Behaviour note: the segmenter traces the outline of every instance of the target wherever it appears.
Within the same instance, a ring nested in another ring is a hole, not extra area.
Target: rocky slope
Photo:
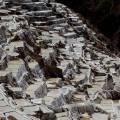
[[[107,49],[106,44],[98,39],[96,33],[92,30],[78,17],[80,16],[64,5],[51,0],[52,1],[42,0],[18,0],[7,0],[1,1],[0,14],[1,20],[0,31],[0,120],[11,120],[98,120],[98,118],[104,120],[120,120],[120,115],[119,113],[120,107],[119,101],[120,97],[119,77],[120,79],[120,58],[113,54]]]
[[[98,31],[103,34],[107,37],[109,38],[112,43],[111,45],[111,47],[113,43],[114,45],[114,47],[120,49],[120,42],[119,44],[120,39],[119,34],[120,36],[120,1],[118,0],[86,0],[70,0],[69,2],[64,0],[57,0],[57,1],[62,3],[68,6],[74,10],[75,11],[83,15],[88,22],[89,20],[88,24]]]

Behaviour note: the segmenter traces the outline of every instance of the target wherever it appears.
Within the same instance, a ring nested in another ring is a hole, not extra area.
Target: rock
[[[7,42],[6,29],[7,28],[3,25],[1,25],[0,28],[0,45],[8,43]],[[1,10],[1,12],[2,12],[2,11]]]
[[[41,69],[40,68],[40,67],[37,63],[33,69],[32,70],[32,74],[33,72],[34,76],[38,78],[42,76],[43,73]]]
[[[47,95],[47,91],[48,92],[46,83],[41,81],[42,82],[39,82],[35,84],[29,86],[26,90],[26,94],[30,96],[32,98],[42,98]]]
[[[7,67],[8,58],[7,55],[4,50],[0,47],[0,70],[5,70]]]
[[[94,104],[89,102],[85,103],[79,103],[75,105],[76,104],[72,104],[64,107],[69,109],[69,119],[71,120],[75,119],[73,120],[79,120],[79,119],[82,115],[83,114],[87,113],[88,115],[93,116],[91,115],[95,113],[95,111],[99,111],[99,112],[107,114],[107,112],[102,109]]]
[[[70,63],[69,63],[64,71],[65,78],[68,80],[71,80],[75,78],[75,70],[72,64]]]
[[[75,105],[74,107],[74,105],[69,108],[69,118],[70,120],[74,119],[75,120],[79,120],[82,114],[87,113],[91,115],[94,113],[94,106],[89,104],[88,105],[86,104],[82,104],[79,106]]]
[[[114,83],[112,75],[108,74],[104,85],[103,88],[103,90],[113,90],[114,88]]]
[[[40,107],[40,111],[37,112],[36,116],[42,120],[49,120],[47,119],[52,120],[57,120],[54,112],[46,107],[45,105],[41,105]]]
[[[75,91],[76,93],[76,88],[75,88],[72,86],[64,86],[66,87],[62,87],[60,90],[59,88],[60,92],[60,93],[64,98],[66,102],[66,103],[70,103],[72,98],[72,95]]]
[[[33,76],[31,69],[30,69],[28,64],[25,60],[24,63],[18,68],[16,76],[16,79],[19,84],[23,84],[21,83],[24,82],[27,84],[31,83],[33,81],[33,77],[32,74]]]
[[[24,72],[28,72],[27,71],[24,64],[23,64],[18,68],[16,76],[16,80],[18,81]]]
[[[4,1],[2,0],[0,0],[0,8],[6,7],[5,6]]]
[[[21,29],[18,33],[19,38],[24,41],[24,43],[26,50],[27,50],[33,53],[34,52],[37,54],[39,54],[41,50],[41,48],[37,43],[36,41],[37,37],[36,33],[31,30],[32,29],[27,28],[27,25],[23,25],[23,29]]]
[[[51,108],[56,111],[60,109],[61,109],[62,106],[66,104],[71,102],[72,96],[72,95],[75,91],[75,88],[72,86],[68,86],[55,90],[51,90],[53,91],[48,92],[47,97],[44,98],[45,102],[45,104],[46,104]]]
[[[21,75],[19,80],[17,82],[18,86],[22,88],[24,91],[26,89],[30,80],[28,72],[23,72],[25,73],[21,73],[23,74]]]

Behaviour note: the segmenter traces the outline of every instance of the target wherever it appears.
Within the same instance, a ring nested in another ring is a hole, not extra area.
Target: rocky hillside
[[[0,119],[3,120],[120,120],[120,101],[120,58],[107,49],[107,44],[99,39],[96,33],[85,24],[83,22],[79,15],[63,4],[58,3],[53,0],[5,0],[0,2]]]
[[[92,28],[97,28],[98,31],[102,33],[107,37],[111,39],[111,41],[115,46],[113,47],[116,47],[120,49],[120,0],[69,0],[69,2],[66,0],[57,0],[57,1],[62,3],[68,6],[74,10],[75,11],[83,15],[89,22],[89,24],[95,26]]]

